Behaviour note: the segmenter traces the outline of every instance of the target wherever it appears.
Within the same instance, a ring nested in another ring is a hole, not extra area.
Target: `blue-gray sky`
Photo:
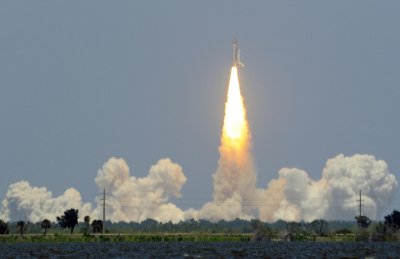
[[[246,104],[253,137],[253,151],[258,174],[258,186],[265,187],[269,180],[276,177],[280,167],[296,167],[304,169],[315,179],[319,179],[326,160],[340,153],[347,155],[358,153],[372,154],[388,163],[390,171],[398,177],[400,170],[399,148],[400,72],[400,3],[396,1],[181,1],[0,1],[0,8],[0,200],[5,196],[8,185],[20,180],[28,180],[33,186],[45,186],[55,194],[61,194],[68,186],[78,189],[86,201],[92,201],[98,192],[94,179],[99,168],[111,156],[124,157],[135,176],[146,176],[149,167],[162,157],[168,157],[181,165],[188,179],[182,190],[183,200],[175,202],[181,207],[198,206],[211,198],[213,174],[217,167],[219,143],[227,84],[231,62],[231,41],[237,37],[246,68],[240,71],[240,81]],[[388,209],[399,209],[399,193]]]

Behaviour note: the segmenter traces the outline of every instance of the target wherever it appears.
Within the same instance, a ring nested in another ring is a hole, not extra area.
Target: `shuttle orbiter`
[[[238,67],[238,65],[242,67],[244,67],[244,65],[245,64],[241,63],[240,58],[240,50],[238,46],[237,41],[235,38],[233,41],[233,66]]]

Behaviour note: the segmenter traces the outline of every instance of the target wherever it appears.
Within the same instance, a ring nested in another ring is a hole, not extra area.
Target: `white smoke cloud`
[[[90,212],[92,209],[90,203],[83,203],[80,193],[73,188],[67,189],[61,196],[53,197],[51,192],[44,187],[39,188],[37,187],[31,187],[27,181],[20,181],[9,186],[5,199],[1,203],[2,206],[0,210],[0,218],[7,220],[27,220],[33,222],[37,222],[46,219],[53,221],[67,209],[74,208],[79,208],[79,213],[84,215]]]
[[[394,175],[389,172],[386,162],[382,160],[376,160],[374,156],[368,155],[355,155],[347,157],[341,154],[328,160],[323,170],[321,179],[317,180],[311,179],[306,171],[295,168],[283,168],[279,171],[277,179],[272,179],[268,184],[266,189],[255,188],[256,174],[252,165],[251,154],[246,151],[248,158],[244,159],[248,164],[239,166],[225,163],[231,161],[228,156],[225,160],[224,153],[220,151],[221,155],[219,166],[214,176],[214,200],[207,203],[199,210],[190,210],[185,214],[186,218],[192,218],[199,219],[204,218],[214,221],[221,219],[232,220],[238,217],[243,219],[256,218],[271,222],[281,219],[292,221],[304,220],[309,221],[321,218],[329,220],[339,219],[352,220],[358,213],[357,199],[360,190],[362,190],[363,210],[364,214],[373,219],[377,219],[380,211],[389,204],[397,185],[397,181]]]
[[[255,188],[256,176],[251,162],[244,168],[250,171],[232,172],[227,170],[222,160],[214,178],[214,199],[204,204],[200,210],[190,209],[184,212],[169,200],[173,197],[181,197],[181,189],[187,180],[180,166],[169,159],[162,159],[150,168],[148,175],[142,178],[131,177],[129,167],[123,159],[110,158],[98,172],[95,181],[100,191],[105,188],[107,192],[107,219],[113,221],[142,221],[150,217],[161,222],[176,222],[190,218],[217,221],[221,219],[230,220],[237,218],[249,219],[257,217],[264,221],[289,220],[304,220],[309,221],[317,218],[353,220],[358,211],[357,202],[359,189],[361,189],[365,215],[373,219],[377,218],[384,207],[388,205],[398,184],[394,175],[389,172],[386,162],[369,155],[355,155],[348,157],[341,154],[327,161],[320,180],[312,180],[306,171],[295,168],[282,168],[278,173],[278,178],[270,180],[265,189]],[[0,207],[0,218],[4,220],[28,220],[34,222],[40,221],[45,218],[53,220],[67,209],[72,208],[79,209],[80,218],[87,214],[94,218],[101,218],[102,208],[100,197],[96,200],[97,207],[93,209],[91,204],[83,201],[79,192],[72,188],[66,190],[62,195],[55,197],[44,187],[33,187],[25,180],[10,185]],[[238,173],[242,177],[234,177]]]
[[[177,222],[184,219],[182,210],[177,207],[168,200],[172,197],[181,197],[180,191],[183,185],[187,180],[182,170],[181,166],[172,162],[168,158],[160,160],[150,168],[148,176],[141,178],[137,178],[130,176],[129,167],[123,159],[117,159],[113,157],[108,160],[99,171],[95,180],[100,190],[104,188],[109,192],[107,211],[108,218],[114,221],[142,221],[148,218],[152,218],[162,222],[168,221]],[[101,209],[100,203],[94,213],[96,215],[100,215]]]
[[[185,212],[185,219],[207,219],[213,222],[223,219],[224,220],[232,220],[238,218],[245,219],[249,219],[254,218],[251,216],[244,213],[243,201],[241,196],[238,192],[234,192],[230,198],[225,199],[221,201],[213,201],[205,203],[200,210],[189,209],[189,210]]]
[[[322,218],[330,220],[337,219],[353,219],[358,212],[357,201],[359,190],[362,190],[363,210],[368,217],[375,219],[379,216],[379,212],[390,202],[398,183],[394,175],[389,172],[386,162],[382,160],[376,160],[374,156],[368,155],[354,155],[350,157],[345,157],[342,153],[334,158],[328,160],[322,174],[322,178],[317,181],[312,180],[305,171],[294,168],[284,168],[279,171],[279,178],[270,182],[266,190],[264,191],[263,198],[269,205],[260,209],[260,217],[262,220],[273,221],[278,219],[295,220],[304,220],[309,221],[318,218]]]
[[[199,211],[190,210],[185,214],[185,218],[204,219],[208,219],[215,222],[221,219],[228,220],[233,220],[237,218],[248,219],[256,217],[258,208],[257,203],[259,192],[256,187],[257,176],[254,169],[252,157],[248,150],[248,147],[244,147],[239,155],[235,152],[234,148],[229,147],[229,145],[220,146],[220,158],[218,168],[213,176],[214,186],[213,200],[203,205]],[[231,159],[236,156],[241,159]]]
[[[168,200],[172,197],[181,197],[180,190],[187,179],[183,173],[182,169],[179,165],[174,163],[169,159],[162,159],[150,168],[148,176],[141,178],[137,178],[130,176],[129,167],[123,159],[119,159],[111,157],[98,172],[95,181],[101,191],[105,188],[107,191],[107,219],[114,222],[119,221],[142,221],[148,218],[152,218],[162,222],[172,221],[177,222],[184,219],[182,210]],[[12,220],[28,220],[32,222],[37,222],[46,218],[53,221],[65,211],[70,208],[74,208],[79,210],[80,219],[83,219],[83,215],[89,215],[93,218],[101,218],[102,212],[102,206],[100,196],[96,200],[98,206],[93,210],[90,203],[84,203],[79,192],[72,188],[68,189],[61,195],[57,197],[53,197],[51,192],[44,187],[31,187],[27,181],[21,181],[10,185],[0,208],[0,218],[7,221]]]

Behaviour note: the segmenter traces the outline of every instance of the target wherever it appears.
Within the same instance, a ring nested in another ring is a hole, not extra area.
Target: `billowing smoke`
[[[149,173],[146,177],[138,178],[130,175],[129,167],[124,160],[111,157],[98,172],[95,181],[100,191],[107,189],[107,219],[114,222],[121,221],[142,221],[148,218],[152,218],[162,222],[172,221],[177,222],[184,219],[183,212],[168,200],[172,197],[181,198],[180,190],[187,179],[183,173],[181,167],[167,158],[160,160],[150,168]],[[55,197],[44,187],[31,187],[27,181],[21,181],[10,185],[5,198],[1,204],[0,219],[7,220],[28,220],[32,222],[37,222],[46,218],[53,221],[67,209],[72,208],[78,209],[82,220],[84,215],[89,215],[93,218],[101,218],[102,212],[101,196],[96,199],[97,207],[93,210],[90,203],[84,203],[79,192],[72,188],[66,190],[63,195]]]
[[[129,167],[123,159],[110,158],[99,171],[95,180],[100,190],[104,188],[110,193],[107,196],[107,216],[113,221],[142,221],[148,218],[152,218],[162,222],[168,221],[177,222],[183,219],[183,212],[168,200],[172,197],[181,197],[180,190],[187,179],[183,173],[182,169],[179,165],[174,163],[169,159],[162,159],[150,168],[148,176],[141,178],[137,178],[130,176]],[[101,206],[100,204],[94,212],[95,215],[100,215]]]
[[[107,189],[107,219],[113,221],[142,221],[148,218],[152,218],[162,222],[170,221],[175,222],[189,218],[213,220],[242,218],[247,219],[259,217],[263,221],[290,220],[312,220],[318,218],[351,220],[358,212],[357,202],[359,190],[362,190],[363,210],[365,215],[373,219],[378,217],[380,211],[389,204],[397,185],[396,177],[389,172],[386,162],[369,155],[355,155],[347,157],[341,154],[328,160],[319,180],[312,180],[305,171],[295,168],[282,168],[278,174],[278,178],[270,181],[265,189],[255,188],[255,174],[249,179],[239,177],[235,179],[229,171],[225,171],[221,161],[218,169],[214,176],[215,198],[198,210],[192,209],[183,211],[169,201],[171,197],[181,197],[180,189],[187,180],[180,166],[169,159],[162,159],[150,168],[149,173],[146,177],[138,178],[130,175],[129,167],[123,159],[111,158],[99,170],[95,181],[100,191]],[[25,180],[10,185],[0,207],[0,220],[28,220],[34,222],[40,221],[45,218],[53,220],[67,209],[76,208],[81,216],[89,214],[93,218],[101,218],[102,209],[100,195],[96,201],[98,206],[93,209],[91,204],[83,201],[79,192],[73,188],[67,189],[62,195],[55,197],[44,187],[33,187]],[[241,171],[241,177],[248,172]]]
[[[0,214],[0,218],[4,220],[25,220],[33,222],[37,222],[44,219],[55,220],[57,216],[61,215],[66,209],[73,208],[78,208],[81,215],[91,213],[92,208],[90,203],[84,203],[79,192],[73,188],[67,189],[61,196],[53,197],[51,192],[44,187],[39,188],[30,186],[30,184],[26,181],[21,181],[10,185],[4,199],[1,204]]]
[[[333,158],[328,160],[322,174],[322,178],[317,181],[312,180],[305,171],[295,168],[284,168],[279,171],[279,178],[270,182],[267,188],[263,193],[263,199],[265,202],[265,206],[261,207],[259,216],[262,220],[273,221],[278,219],[295,220],[311,220],[316,218],[333,219],[350,219],[357,215],[358,205],[357,199],[359,194],[359,190],[362,190],[363,210],[366,215],[373,219],[377,218],[382,208],[386,207],[394,193],[397,183],[395,176],[388,171],[388,167],[385,161],[381,160],[376,160],[374,156],[368,155],[355,155],[348,158],[341,154]]]

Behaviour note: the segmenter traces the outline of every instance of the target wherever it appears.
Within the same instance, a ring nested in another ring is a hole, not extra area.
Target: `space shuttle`
[[[234,38],[232,46],[233,54],[233,66],[238,67],[238,66],[243,67],[245,67],[243,63],[241,63],[240,58],[240,50],[238,46],[236,38],[235,40]]]

